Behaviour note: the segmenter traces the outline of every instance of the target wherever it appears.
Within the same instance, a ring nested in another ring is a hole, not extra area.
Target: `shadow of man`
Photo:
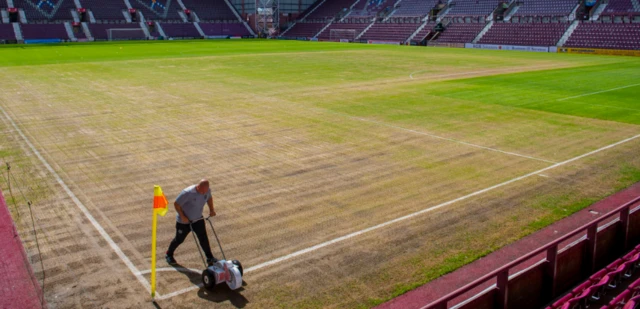
[[[244,288],[247,284],[243,280],[242,287],[236,290],[231,290],[228,285],[223,283],[215,286],[212,292],[203,287],[202,278],[202,273],[186,268],[179,264],[172,265],[176,270],[186,276],[192,283],[200,288],[197,293],[200,298],[217,303],[228,301],[236,308],[244,308],[249,302],[240,292],[244,291]]]

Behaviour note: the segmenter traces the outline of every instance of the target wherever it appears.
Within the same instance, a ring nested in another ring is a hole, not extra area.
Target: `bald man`
[[[192,227],[207,258],[207,264],[212,265],[217,261],[211,251],[204,220],[202,213],[204,208],[205,202],[208,206],[210,216],[216,216],[208,180],[203,179],[196,185],[190,186],[181,191],[173,204],[177,212],[176,219],[176,234],[169,247],[166,253],[166,262],[172,265],[177,264],[173,256],[176,249],[185,239],[191,230],[189,222],[192,222]]]

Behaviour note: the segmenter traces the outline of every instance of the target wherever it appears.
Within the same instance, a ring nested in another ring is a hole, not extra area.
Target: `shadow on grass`
[[[212,290],[205,289],[202,285],[202,276],[200,272],[195,272],[178,264],[172,265],[178,272],[184,275],[195,285],[199,286],[200,288],[196,294],[201,298],[213,302],[220,303],[228,301],[236,308],[243,308],[250,302],[241,293],[247,284],[243,280],[242,287],[236,290],[232,290],[225,284],[219,284]]]

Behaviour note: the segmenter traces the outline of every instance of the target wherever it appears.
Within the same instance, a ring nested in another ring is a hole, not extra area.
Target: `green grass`
[[[638,58],[289,41],[220,41],[139,42],[0,47],[0,106],[5,109],[66,181],[81,187],[81,199],[99,210],[126,240],[117,242],[134,255],[148,257],[148,230],[119,208],[141,213],[147,209],[128,198],[157,183],[177,191],[186,179],[215,174],[222,213],[234,213],[224,221],[235,228],[226,231],[229,244],[248,265],[279,257],[275,254],[298,250],[481,190],[636,135],[640,133],[640,65]],[[459,202],[441,213],[425,214],[423,220],[459,211],[460,216],[436,230],[448,233],[433,235],[425,232],[439,220],[381,237],[394,240],[406,233],[421,241],[416,247],[408,241],[393,243],[399,255],[374,242],[356,241],[342,252],[329,246],[321,250],[337,258],[361,249],[368,255],[360,263],[345,263],[348,291],[332,280],[317,280],[310,276],[315,267],[296,267],[302,274],[284,286],[278,277],[246,292],[257,307],[344,307],[371,306],[419,286],[540,229],[640,180],[637,143],[630,142],[619,152],[608,152],[558,168],[549,178],[527,179],[532,183],[487,194],[492,203]],[[20,140],[4,121],[5,137],[0,137],[0,157],[22,163],[27,175],[38,175],[39,163],[25,153]],[[142,270],[149,261],[132,256],[132,262]],[[51,191],[38,190],[38,200],[43,202]],[[400,272],[377,254],[403,266]],[[344,275],[330,264],[325,272]],[[170,225],[160,237],[171,238]],[[195,254],[184,263],[199,262]],[[483,219],[467,217],[467,211]],[[534,158],[510,155],[504,151]]]

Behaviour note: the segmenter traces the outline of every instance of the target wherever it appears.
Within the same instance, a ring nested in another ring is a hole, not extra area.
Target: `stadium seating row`
[[[555,46],[563,35],[569,26],[569,23],[503,23],[494,23],[487,33],[482,36],[478,43],[485,44],[502,44],[513,45],[536,46]]]
[[[116,33],[111,39],[139,39],[143,40],[147,38],[140,24],[126,23],[121,24],[87,24],[92,37],[96,40],[105,40],[109,39],[109,30],[127,29],[127,32],[111,32]],[[70,38],[63,24],[22,24],[18,26],[20,27],[23,39],[28,40],[37,40],[52,39],[69,40]],[[250,34],[244,25],[239,23],[198,23],[205,36],[241,36]],[[193,23],[183,23],[179,24],[163,23],[159,23],[166,35],[170,37],[189,38],[201,38],[202,36]],[[4,24],[0,24],[0,40],[16,40],[13,25]],[[80,27],[74,27],[73,35],[77,39],[83,39],[88,37]],[[160,36],[157,29],[152,26],[151,36]]]
[[[28,22],[40,21],[45,20],[50,22],[63,21],[73,21],[72,11],[83,8],[90,12],[96,20],[125,20],[125,14],[130,10],[124,0],[110,0],[106,1],[96,0],[45,0],[41,1],[31,0],[13,0],[13,6],[24,11]],[[236,16],[224,0],[212,0],[208,1],[196,0],[183,0],[184,10],[177,1],[161,0],[148,1],[144,0],[129,0],[131,7],[142,14],[147,21],[175,21],[182,22],[183,20],[179,13],[185,10],[196,12],[201,21],[237,21]]]
[[[593,48],[620,49],[635,50],[640,49],[640,24],[622,24],[590,23],[580,23],[569,38],[564,46],[581,48],[584,47]]]
[[[569,293],[559,299],[545,309],[577,309],[588,308],[593,302],[598,301],[606,294],[608,290],[615,289],[627,279],[631,278],[634,273],[640,268],[640,245],[622,258],[616,260],[606,267],[598,271],[576,287]],[[635,308],[635,303],[640,302],[640,297],[635,297],[640,295],[640,278],[629,285],[627,289],[615,298],[608,304],[600,309],[625,308]]]

